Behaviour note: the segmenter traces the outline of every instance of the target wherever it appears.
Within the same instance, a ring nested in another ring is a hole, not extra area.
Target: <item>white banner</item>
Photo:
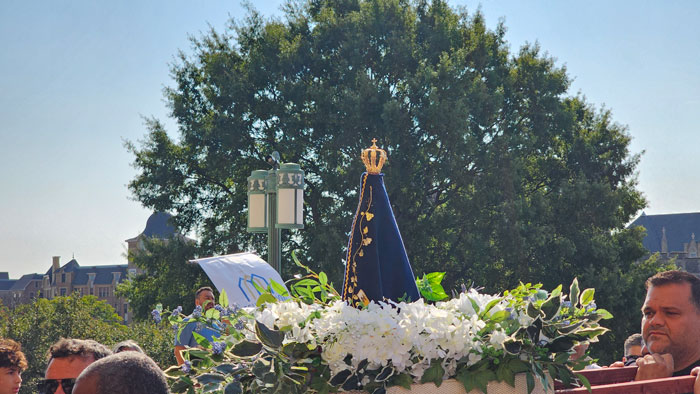
[[[189,262],[199,264],[219,291],[225,288],[230,304],[236,303],[239,307],[255,306],[260,293],[253,284],[254,282],[263,289],[267,289],[270,284],[270,279],[286,287],[280,275],[269,264],[254,253],[239,253],[228,255],[191,260]],[[287,299],[273,291],[273,295],[281,300]]]

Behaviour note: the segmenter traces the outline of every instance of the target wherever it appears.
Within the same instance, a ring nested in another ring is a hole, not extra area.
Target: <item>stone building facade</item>
[[[0,272],[0,299],[4,305],[11,307],[21,304],[28,303],[37,298],[43,298],[52,299],[56,297],[69,295],[75,292],[85,295],[92,295],[112,305],[118,314],[127,323],[131,321],[128,303],[125,299],[116,296],[115,291],[118,284],[132,275],[141,272],[130,261],[126,264],[87,266],[81,266],[75,258],[65,264],[61,265],[59,256],[53,256],[51,268],[43,274],[27,274],[18,279],[10,279],[7,272]],[[142,249],[144,237],[154,237],[164,239],[168,239],[176,235],[174,227],[169,223],[170,215],[166,213],[156,212],[150,216],[146,224],[146,228],[137,236],[126,240],[129,253]]]
[[[696,238],[696,234],[700,235],[700,212],[686,213],[651,215],[643,214],[631,223],[629,227],[642,226],[648,231],[643,241],[644,247],[651,253],[659,253],[660,260],[673,261],[681,269],[700,276],[700,258],[698,252],[700,244]]]

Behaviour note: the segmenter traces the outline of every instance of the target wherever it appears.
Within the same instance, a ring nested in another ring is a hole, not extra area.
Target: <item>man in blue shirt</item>
[[[221,335],[218,327],[214,327],[198,322],[194,321],[187,324],[177,336],[176,334],[174,353],[179,366],[185,362],[180,352],[188,347],[192,348],[198,346],[193,334],[195,332],[204,337],[210,342],[212,342]],[[201,287],[195,294],[195,303],[196,307],[192,314],[187,317],[185,321],[198,317],[208,310],[214,307],[215,301],[213,290],[209,287]]]

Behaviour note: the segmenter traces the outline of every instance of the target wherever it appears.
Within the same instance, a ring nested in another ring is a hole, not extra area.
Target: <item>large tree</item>
[[[245,20],[233,22],[225,32],[214,31],[193,40],[192,55],[182,54],[171,70],[176,84],[165,92],[178,126],[178,138],[172,138],[157,119],[148,121],[149,133],[141,144],[128,143],[138,174],[128,187],[146,207],[176,213],[175,220],[182,229],[198,233],[203,253],[235,252],[251,245],[264,251],[264,237],[246,234],[246,178],[253,169],[266,168],[265,157],[278,150],[284,161],[300,163],[306,174],[305,229],[284,237],[285,253],[297,248],[312,267],[326,271],[338,285],[342,280],[343,261],[363,166],[357,157],[373,137],[390,155],[384,170],[387,190],[415,272],[446,271],[448,288],[464,281],[497,292],[522,282],[543,282],[548,289],[578,276],[584,287],[608,283],[636,269],[633,262],[642,256],[641,233],[625,229],[625,225],[646,203],[636,187],[634,173],[640,157],[629,152],[630,135],[612,119],[611,111],[597,109],[580,96],[569,94],[570,77],[535,44],[510,52],[503,24],[488,30],[481,14],[454,10],[445,1],[373,0],[310,0],[286,5],[282,19],[265,19],[252,9]],[[639,279],[625,287],[607,289],[599,303],[641,286]],[[283,258],[285,276],[290,273],[289,258]]]

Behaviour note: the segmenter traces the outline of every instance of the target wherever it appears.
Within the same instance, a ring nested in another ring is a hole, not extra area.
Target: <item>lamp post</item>
[[[298,164],[292,163],[279,164],[279,154],[275,151],[267,161],[274,167],[270,170],[254,170],[248,178],[248,204],[249,210],[247,231],[253,233],[268,233],[268,260],[275,270],[281,273],[281,229],[303,229],[303,203],[304,173]]]

